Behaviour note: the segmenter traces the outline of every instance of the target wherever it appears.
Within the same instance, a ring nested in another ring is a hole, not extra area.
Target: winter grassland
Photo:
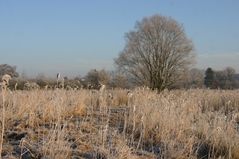
[[[2,158],[42,158],[46,159],[87,158],[100,158],[104,159],[109,158],[129,159],[148,158],[193,158],[239,158],[239,90],[207,90],[201,89],[164,91],[159,93],[142,88],[138,88],[130,91],[118,89],[112,90],[107,89],[102,91],[81,89],[83,90],[41,90],[19,91],[2,90],[0,112],[1,125],[0,130],[3,135],[1,142],[2,147],[1,154]]]

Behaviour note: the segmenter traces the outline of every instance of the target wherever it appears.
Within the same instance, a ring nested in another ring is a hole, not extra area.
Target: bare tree
[[[192,88],[203,88],[204,84],[204,71],[196,68],[194,68],[190,70],[189,73],[189,83],[188,83],[191,89]]]
[[[7,64],[0,64],[0,76],[3,76],[4,74],[8,74],[12,77],[18,77],[19,75],[17,71],[16,73],[16,66],[12,66]]]
[[[99,81],[101,84],[108,85],[110,80],[110,76],[108,72],[106,70],[102,69],[103,70],[98,71]]]
[[[198,68],[194,68],[190,70],[184,70],[186,71],[182,72],[180,76],[178,76],[178,80],[169,88],[182,89],[199,88],[203,88],[204,86],[204,70],[196,69]]]
[[[150,17],[144,18],[141,22],[137,22],[134,31],[126,32],[126,45],[124,49],[119,56],[115,61],[116,65],[123,71],[134,77],[135,82],[148,86],[152,89],[157,89],[160,91],[166,88],[174,83],[181,72],[185,70],[192,62],[194,57],[192,52],[193,46],[192,42],[187,38],[183,28],[178,22],[171,18],[158,15],[155,15]]]
[[[127,88],[129,87],[129,83],[127,77],[125,75],[118,72],[112,72],[111,77],[112,75],[111,86],[111,87],[118,88]]]
[[[108,84],[110,80],[110,76],[109,75],[104,69],[99,71],[95,69],[91,70],[87,73],[86,77],[85,77],[87,82],[90,83],[91,87],[97,89],[98,87],[98,90],[101,85],[102,84],[106,85]]]
[[[215,80],[217,88],[226,89],[231,89],[236,88],[236,81],[235,77],[236,71],[232,67],[228,67],[223,70],[221,71],[216,71],[215,74]]]
[[[231,67],[226,67],[224,71],[226,75],[228,80],[233,81],[234,79],[234,77],[236,73],[235,69]]]

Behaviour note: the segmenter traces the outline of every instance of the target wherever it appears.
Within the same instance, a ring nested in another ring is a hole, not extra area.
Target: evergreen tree
[[[204,83],[207,88],[213,88],[214,84],[214,72],[211,68],[207,68],[206,72],[205,73]]]

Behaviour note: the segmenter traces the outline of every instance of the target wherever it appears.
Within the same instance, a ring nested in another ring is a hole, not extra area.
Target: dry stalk
[[[3,141],[4,134],[5,128],[5,112],[6,114],[5,109],[5,102],[6,98],[5,100],[7,88],[8,84],[9,86],[9,81],[11,78],[11,76],[7,74],[5,74],[2,78],[2,84],[1,82],[2,92],[2,118],[1,122],[2,126],[1,134],[0,149],[0,159],[2,158],[1,153],[2,153]]]
[[[136,107],[137,106],[133,105],[133,127],[131,137],[131,141],[132,145],[134,141],[134,136],[136,125]]]
[[[144,115],[142,115],[141,120],[141,129],[140,133],[141,131],[140,136],[137,146],[136,151],[139,149],[140,144],[141,144],[144,133],[145,129],[144,131],[145,127],[144,122]]]
[[[60,73],[57,73],[57,86],[55,87],[59,88],[59,84],[58,86],[60,78]]]
[[[124,140],[126,137],[126,132],[127,126],[128,114],[127,109],[125,109],[124,114],[124,125],[123,132]]]

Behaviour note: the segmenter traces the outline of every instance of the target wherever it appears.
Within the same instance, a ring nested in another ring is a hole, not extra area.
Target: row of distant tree
[[[17,89],[24,89],[24,85],[28,82],[32,83],[36,83],[40,88],[49,88],[49,89],[57,87],[62,87],[70,89],[70,88],[74,89],[75,88],[79,89],[82,88],[93,89],[97,89],[99,88],[101,84],[107,85],[110,88],[117,88],[115,87],[124,88],[129,88],[133,86],[133,85],[128,84],[130,83],[126,77],[119,73],[116,73],[112,71],[110,72],[103,69],[101,70],[91,69],[84,77],[78,76],[77,76],[73,78],[67,78],[69,77],[62,75],[58,80],[57,78],[57,74],[55,78],[50,78],[44,75],[45,74],[40,74],[34,78],[29,78],[26,76],[20,76],[18,72],[16,70],[16,66],[12,66],[7,64],[0,64],[0,76],[1,78],[4,74],[8,74],[13,77],[11,81],[10,82],[10,89],[14,89],[17,82]]]
[[[239,87],[239,83],[238,75],[234,69],[230,67],[227,68],[221,71],[215,71],[211,68],[208,68],[205,73],[204,83],[207,88],[213,88],[230,89],[237,88]]]
[[[194,88],[200,88],[223,89],[234,89],[239,88],[239,76],[233,68],[228,67],[223,70],[214,70],[211,68],[206,69],[206,71],[195,68],[181,74],[181,78],[172,85],[167,89],[178,89],[187,88],[185,89]],[[143,86],[136,83],[132,80],[130,76],[126,76],[118,72],[110,72],[103,69],[101,70],[92,69],[83,77],[78,76],[74,78],[69,78],[65,76],[60,78],[59,83],[65,82],[64,83],[63,87],[67,88],[78,89],[82,88],[93,89],[98,89],[100,84],[105,84],[109,88],[132,88],[138,86]],[[24,84],[27,82],[33,82],[39,85],[40,88],[46,88],[47,85],[49,89],[57,86],[57,78],[49,78],[42,74],[34,78],[26,78],[19,76],[19,74],[16,70],[16,66],[11,66],[7,64],[0,64],[0,76],[7,74],[11,75],[13,78],[10,83],[10,87],[13,89],[15,88],[15,84],[18,83],[17,88],[20,89],[24,89]]]

